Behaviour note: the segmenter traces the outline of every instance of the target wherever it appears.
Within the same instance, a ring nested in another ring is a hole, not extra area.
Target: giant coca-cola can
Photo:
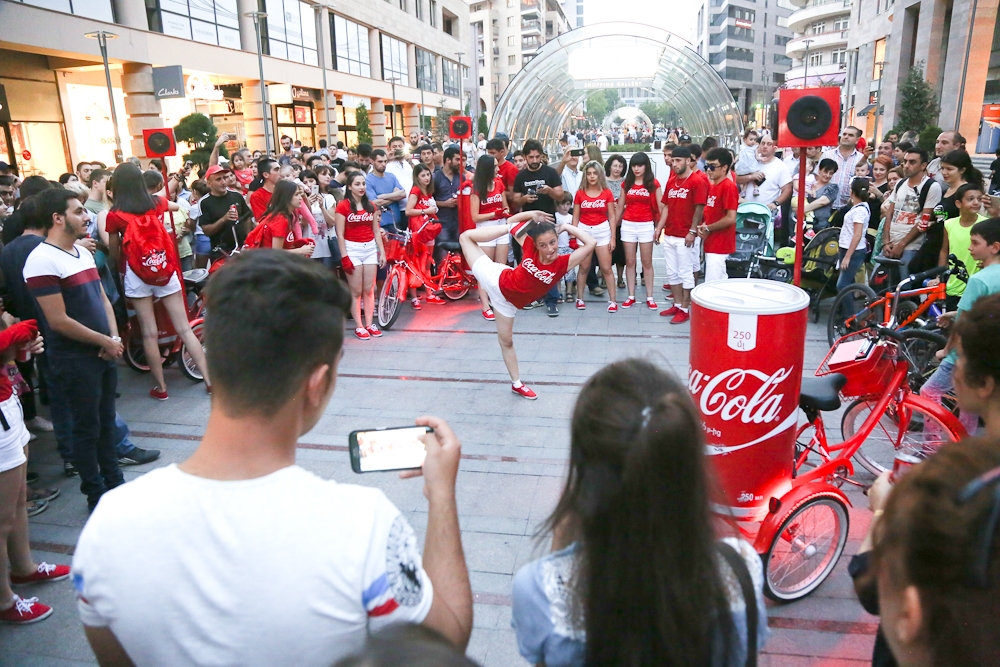
[[[738,521],[759,521],[766,514],[771,496],[779,497],[789,489],[793,471],[794,447],[809,298],[801,288],[779,282],[755,279],[731,279],[698,285],[692,292],[689,388],[702,417],[708,453],[725,496],[727,509]]]

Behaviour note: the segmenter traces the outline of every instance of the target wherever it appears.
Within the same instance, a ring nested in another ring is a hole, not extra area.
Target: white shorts
[[[728,275],[726,265],[726,260],[729,254],[709,253],[705,252],[705,282],[728,279]]]
[[[684,244],[686,239],[667,235],[662,243],[666,267],[666,283],[670,285],[680,285],[685,289],[693,289],[694,283],[692,257],[691,249]]]
[[[171,277],[170,280],[165,286],[155,286],[146,284],[132,271],[131,267],[126,264],[126,271],[124,281],[125,296],[129,298],[137,298],[150,297],[161,298],[180,291],[181,287],[180,283],[175,272]]]
[[[493,240],[486,242],[480,242],[477,244],[481,247],[494,247],[498,245],[510,245],[510,234],[508,233]],[[500,226],[501,225],[506,226],[506,219],[500,220],[492,220],[476,223],[476,228],[478,229],[488,227]]]
[[[622,220],[621,225],[621,237],[623,242],[652,243],[654,234],[655,222],[634,222]]]
[[[0,473],[14,469],[26,462],[23,448],[28,443],[30,436],[24,425],[22,409],[17,394],[12,394],[10,398],[0,404],[0,409],[10,427],[9,431],[0,429]]]
[[[476,260],[472,267],[472,271],[478,282],[479,286],[486,290],[490,301],[490,305],[494,312],[508,318],[514,318],[517,312],[517,308],[507,300],[500,290],[499,283],[500,274],[507,270],[514,270],[509,267],[495,262],[483,255]]]
[[[378,265],[378,246],[375,240],[367,242],[354,242],[345,240],[345,245],[348,257],[355,266],[360,266],[365,264],[372,265]]]
[[[602,247],[609,246],[611,238],[611,233],[609,221],[605,221],[605,222],[592,226],[581,223],[580,228],[589,233],[596,241],[597,247]]]

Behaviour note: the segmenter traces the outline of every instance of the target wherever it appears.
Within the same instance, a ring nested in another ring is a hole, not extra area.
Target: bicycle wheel
[[[828,322],[828,341],[831,346],[840,338],[847,334],[867,328],[879,321],[878,314],[867,307],[878,298],[874,291],[866,285],[856,283],[846,287],[837,294],[832,305]],[[848,311],[848,305],[853,299],[853,305]],[[846,320],[853,315],[852,321],[848,324]]]
[[[449,262],[446,268],[445,278],[442,282],[442,290],[447,298],[453,300],[459,300],[468,294],[469,290],[468,282],[464,280],[464,277],[461,270],[458,266],[459,260],[456,262]]]
[[[129,322],[124,337],[123,335],[124,358],[128,366],[134,370],[141,373],[147,373],[150,371],[144,351],[141,331],[139,327],[132,324],[134,320]]]
[[[391,328],[401,312],[400,305],[406,294],[407,284],[406,276],[401,268],[394,268],[386,278],[380,292],[376,310],[378,323],[381,328],[387,330]]]
[[[854,455],[854,459],[863,467],[876,476],[887,470],[892,469],[897,449],[902,446],[929,453],[954,440],[950,429],[935,416],[916,406],[902,405],[894,401],[888,407]],[[852,403],[844,413],[841,425],[843,440],[847,441],[859,432],[875,406],[877,400],[861,398]]]
[[[900,332],[906,340],[904,344],[905,353],[914,366],[909,378],[909,384],[912,391],[918,392],[926,381],[938,366],[940,360],[936,357],[936,353],[947,345],[947,338],[934,332],[918,329],[908,329]]]
[[[830,497],[824,496],[807,500],[794,511],[782,524],[766,554],[764,565],[765,573],[764,592],[767,597],[780,601],[793,601],[806,596],[822,584],[836,565],[845,545],[848,533],[849,519],[846,507],[840,501]]]
[[[204,378],[189,351],[186,344],[183,344],[180,351],[180,368],[183,374],[191,380],[197,382],[203,382]],[[191,327],[195,336],[199,341],[203,341],[203,323],[200,322]],[[203,343],[202,345],[203,352],[205,349]]]

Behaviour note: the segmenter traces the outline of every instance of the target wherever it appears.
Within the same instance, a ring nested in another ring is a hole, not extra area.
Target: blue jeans
[[[70,445],[73,462],[81,478],[81,491],[88,497],[88,508],[93,510],[103,493],[124,483],[116,452],[115,397],[117,382],[117,369],[114,362],[102,360],[95,355],[91,357],[58,357],[48,359],[52,377],[51,385],[59,387],[58,391],[68,404],[72,427]]]
[[[557,283],[544,295],[544,303],[547,305],[554,304],[558,303],[560,297],[560,293],[559,288]]]
[[[911,250],[904,250],[900,257],[902,264],[898,267],[900,282],[910,276],[909,264],[919,251],[919,248]],[[914,286],[910,286],[912,289]]]
[[[842,248],[839,251],[839,257],[841,261],[841,266],[836,288],[839,291],[855,282],[855,278],[861,266],[865,260],[866,251],[859,249],[855,249],[848,266],[844,267],[842,261],[846,254],[846,249]]]
[[[920,389],[920,395],[940,405],[943,396],[953,390],[954,386],[953,378],[954,370],[954,362],[947,358],[942,360],[936,370]],[[978,424],[978,416],[973,414],[962,411],[959,416],[959,420],[970,436],[975,434]]]

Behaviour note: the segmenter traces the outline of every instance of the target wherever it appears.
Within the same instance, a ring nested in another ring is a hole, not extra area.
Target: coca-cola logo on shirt
[[[709,207],[714,207],[717,199],[717,195],[710,195],[709,197],[708,195],[706,206]]]
[[[644,187],[634,187],[629,189],[627,195],[631,197],[650,197],[650,192]]]
[[[731,368],[712,377],[693,369],[689,376],[689,390],[696,399],[703,416],[716,416],[726,422],[737,419],[744,424],[766,424],[780,421],[784,393],[779,393],[781,384],[791,376],[793,368],[779,368],[771,375],[755,369]]]
[[[530,274],[540,281],[546,284],[551,284],[555,278],[556,273],[553,271],[542,269],[536,266],[531,258],[525,258],[522,263],[522,267]]]
[[[491,195],[484,200],[483,204],[489,205],[494,204],[498,204],[502,203],[503,192],[499,192],[498,193]]]
[[[690,189],[688,188],[673,188],[668,190],[668,198],[675,199],[687,199]]]
[[[580,204],[581,209],[605,209],[607,206],[607,202],[603,199],[592,200],[588,199],[583,199]]]
[[[346,221],[350,223],[357,223],[372,222],[374,218],[373,214],[366,211],[360,212],[352,212],[346,217]]]

